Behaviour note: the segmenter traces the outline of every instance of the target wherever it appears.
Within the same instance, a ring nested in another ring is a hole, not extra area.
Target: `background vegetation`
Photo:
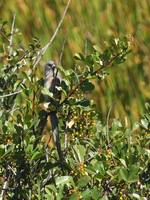
[[[71,1],[69,8],[62,25],[55,39],[49,49],[44,56],[39,66],[40,73],[38,74],[39,78],[43,77],[43,66],[45,61],[52,59],[58,64],[58,61],[63,40],[68,22],[69,22],[69,29],[67,35],[66,42],[61,65],[62,65],[64,69],[74,68],[74,61],[73,57],[76,52],[82,52],[84,55],[85,47],[85,39],[88,32],[87,54],[91,52],[92,46],[96,44],[105,49],[105,41],[107,41],[111,38],[120,38],[130,34],[135,38],[136,45],[132,53],[134,56],[129,56],[127,62],[122,64],[118,69],[109,68],[110,74],[103,82],[98,81],[94,81],[96,85],[96,89],[91,93],[91,97],[97,105],[97,109],[101,112],[101,120],[106,122],[106,116],[111,105],[114,100],[116,101],[111,116],[116,118],[121,117],[126,119],[126,125],[129,126],[140,119],[140,113],[144,111],[143,104],[147,101],[149,101],[150,93],[150,75],[150,62],[149,58],[150,50],[150,4],[149,0],[134,0],[130,1],[122,0],[107,0],[101,1],[97,0],[91,1],[85,0],[83,1]],[[22,35],[13,39],[13,45],[16,46],[21,42],[21,46],[26,49],[27,49],[32,37],[44,38],[41,42],[43,46],[48,42],[55,30],[62,16],[67,0],[34,0],[30,3],[26,0],[14,0],[10,1],[6,0],[0,0],[0,16],[3,20],[7,20],[9,26],[11,24],[14,12],[16,9],[16,18],[15,27],[19,28]],[[0,48],[2,48],[2,43],[7,43],[4,38],[0,36]],[[5,63],[5,57],[1,54],[1,58]],[[10,26],[6,29],[10,29]]]

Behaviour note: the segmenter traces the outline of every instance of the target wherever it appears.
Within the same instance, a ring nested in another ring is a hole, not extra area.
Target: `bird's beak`
[[[54,63],[52,66],[52,70],[55,66],[55,65]]]

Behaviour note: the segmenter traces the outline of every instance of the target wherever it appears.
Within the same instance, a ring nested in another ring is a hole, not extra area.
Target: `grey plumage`
[[[58,89],[54,87],[56,86],[60,86],[61,85],[62,77],[61,75],[56,68],[54,61],[48,61],[45,66],[45,76],[44,87],[48,89],[50,89],[48,90],[54,94],[57,94],[59,99],[61,98],[61,92],[57,90]],[[63,159],[61,147],[59,132],[58,122],[57,111],[58,102],[48,96],[45,96],[45,100],[48,102],[52,102],[56,107],[56,111],[54,111],[50,114],[50,118],[52,127],[54,142],[56,144],[58,153],[61,166],[63,173],[64,173],[63,163]]]

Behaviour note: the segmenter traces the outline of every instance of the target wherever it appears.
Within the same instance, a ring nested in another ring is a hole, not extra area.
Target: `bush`
[[[43,109],[44,98],[43,94],[50,95],[48,91],[43,88],[43,78],[38,78],[37,74],[38,68],[37,66],[38,56],[42,54],[44,49],[39,39],[33,37],[33,42],[27,51],[21,48],[21,44],[19,44],[17,49],[13,49],[12,42],[12,34],[7,34],[4,29],[6,22],[1,24],[1,32],[4,37],[9,38],[10,44],[4,48],[4,54],[7,55],[7,62],[1,70],[0,85],[1,100],[0,123],[0,149],[1,199],[42,199],[127,199],[148,199],[149,195],[149,172],[150,168],[149,161],[149,127],[150,117],[149,113],[143,115],[144,119],[139,123],[134,124],[133,130],[127,129],[123,121],[119,119],[113,119],[112,124],[108,125],[111,107],[107,117],[106,126],[99,119],[100,114],[92,100],[88,100],[88,93],[95,89],[92,80],[95,79],[103,80],[109,73],[105,69],[108,65],[117,69],[118,65],[125,61],[127,54],[131,52],[131,47],[134,42],[132,37],[124,37],[122,41],[116,39],[112,39],[108,42],[104,51],[97,46],[93,46],[93,52],[89,55],[85,56],[78,52],[74,58],[77,63],[74,69],[64,70],[60,65],[58,68],[63,77],[63,83],[60,88],[63,94],[63,97],[59,105],[58,110],[59,127],[61,135],[62,150],[64,159],[63,165],[65,170],[65,174],[62,173],[56,148],[49,145],[51,137],[45,146],[45,134],[44,129],[50,112]],[[53,104],[48,108],[51,110],[55,109]],[[146,107],[149,111],[150,106],[146,103]],[[143,128],[138,130],[139,125]]]

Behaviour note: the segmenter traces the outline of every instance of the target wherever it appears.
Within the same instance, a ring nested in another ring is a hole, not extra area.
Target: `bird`
[[[54,61],[51,60],[47,62],[45,66],[45,72],[44,70],[45,77],[44,84],[44,88],[47,88],[51,93],[52,91],[53,95],[58,95],[58,98],[60,101],[61,97],[61,91],[60,91],[54,86],[60,86],[62,81],[62,76],[58,71],[58,69],[57,69]],[[60,160],[61,168],[64,175],[63,159],[61,145],[59,132],[58,121],[57,113],[57,109],[59,102],[56,100],[46,95],[45,96],[45,101],[47,102],[51,102],[56,108],[56,110],[55,111],[51,111],[50,118],[51,123],[52,127],[53,136],[55,145],[56,145],[59,157],[59,162]]]

